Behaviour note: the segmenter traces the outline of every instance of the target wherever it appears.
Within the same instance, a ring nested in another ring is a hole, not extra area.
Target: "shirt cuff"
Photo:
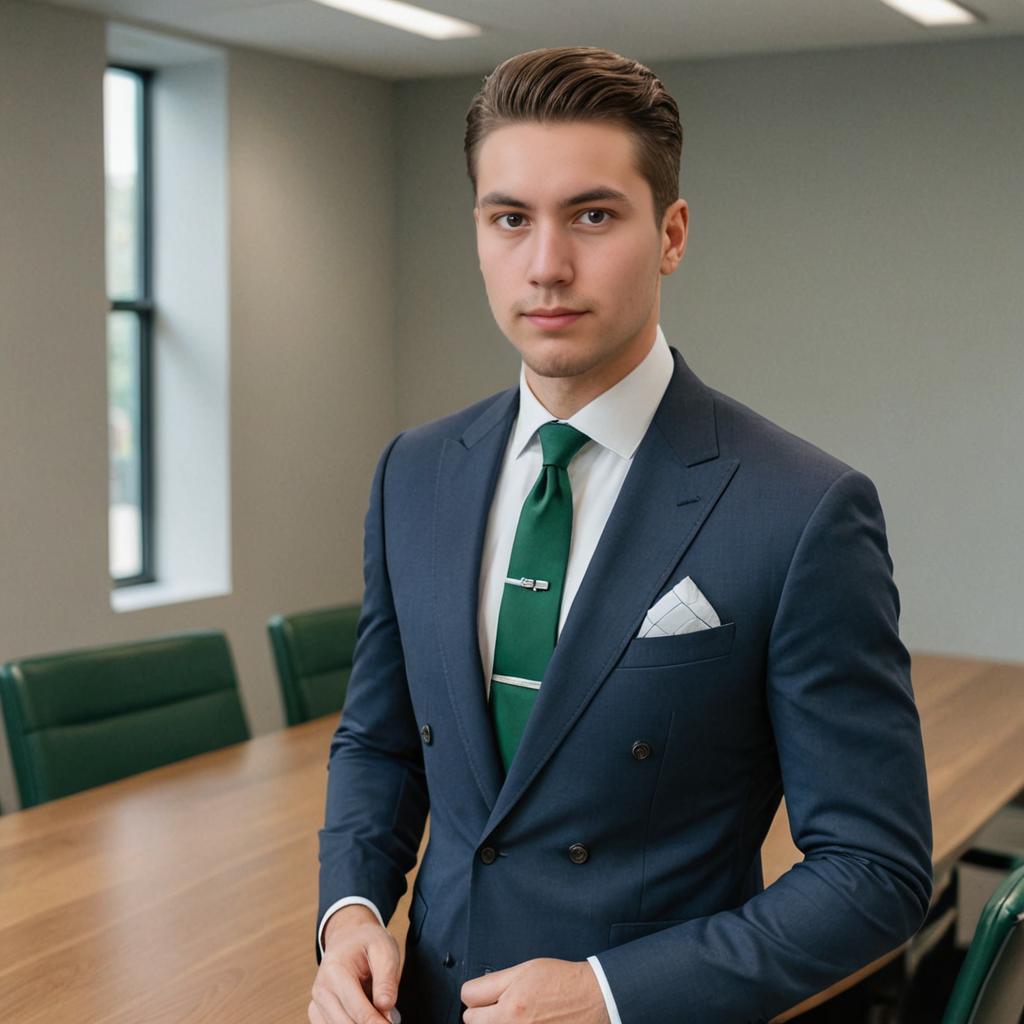
[[[602,967],[597,957],[592,955],[587,958],[587,962],[591,965],[596,977],[604,999],[609,1018],[610,1024],[622,1024],[615,1000]]]
[[[324,954],[323,933],[328,920],[335,912],[348,905],[358,904],[368,907],[375,915],[382,927],[386,927],[379,911],[375,904],[371,901],[362,897],[350,896],[338,900],[327,909],[320,922],[318,930],[318,940],[321,958]],[[613,1024],[621,1023],[613,1020]]]

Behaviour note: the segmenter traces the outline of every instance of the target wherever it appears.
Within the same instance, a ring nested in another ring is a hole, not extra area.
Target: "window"
[[[231,593],[228,233],[227,59],[222,50],[131,26],[108,23],[105,89],[109,414],[109,544],[110,606],[120,614]]]
[[[115,587],[153,581],[152,486],[151,344],[153,331],[151,271],[149,134],[149,75],[145,71],[124,67],[109,67],[104,76],[104,127],[106,191],[106,277],[109,306],[107,335],[109,462],[109,568]]]

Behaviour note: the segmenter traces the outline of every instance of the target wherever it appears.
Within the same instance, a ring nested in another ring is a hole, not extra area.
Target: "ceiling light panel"
[[[482,33],[481,27],[462,20],[433,12],[396,0],[314,0],[335,9],[435,40],[443,40],[476,36]]]
[[[975,14],[950,0],[880,0],[884,4],[924,26],[930,27],[971,24],[979,20]]]

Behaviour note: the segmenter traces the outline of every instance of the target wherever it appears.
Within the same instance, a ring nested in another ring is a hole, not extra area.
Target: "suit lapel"
[[[493,808],[502,784],[503,771],[488,712],[477,630],[481,558],[489,511],[509,433],[518,409],[518,387],[501,394],[458,439],[446,439],[437,476],[433,554],[434,603],[450,700],[470,767],[488,809]]]
[[[669,387],[635,457],[565,623],[519,747],[483,834],[492,832],[531,783],[599,689],[706,518],[735,473],[739,460],[719,458],[713,396],[686,365],[681,355],[674,349],[675,369]]]

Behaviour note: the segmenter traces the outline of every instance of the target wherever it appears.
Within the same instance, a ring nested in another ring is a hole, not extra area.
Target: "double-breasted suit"
[[[504,779],[488,713],[477,631],[480,560],[490,502],[519,401],[516,388],[395,438],[379,462],[366,519],[364,604],[347,702],[331,748],[325,830],[321,834],[321,914],[341,896],[363,895],[389,917],[404,890],[429,808],[431,838],[415,884],[398,1006],[406,1023],[454,1024],[461,1019],[460,987],[467,979],[542,955],[578,961],[597,953],[623,1022],[762,1022],[899,944],[919,926],[931,897],[930,822],[918,717],[911,692],[909,657],[897,634],[898,602],[877,493],[869,478],[700,382],[674,349],[674,375],[635,457],[562,630],[515,759]],[[672,637],[636,638],[648,607],[688,575],[717,610],[722,626]],[[784,791],[794,840],[806,858],[765,891],[759,849]]]

